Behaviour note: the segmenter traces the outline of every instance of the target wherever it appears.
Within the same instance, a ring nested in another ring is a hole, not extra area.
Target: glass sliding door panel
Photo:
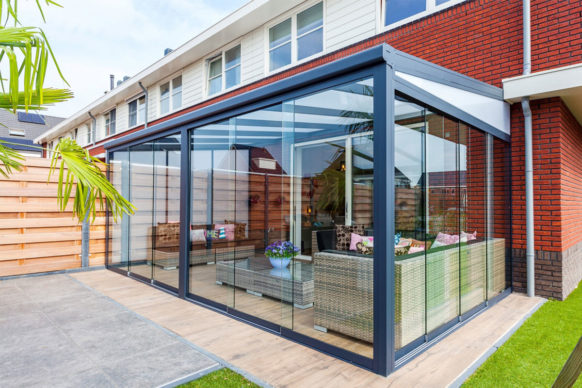
[[[426,282],[427,333],[452,320],[459,315],[459,233],[459,198],[458,175],[458,123],[443,116],[432,112],[427,112],[426,123],[427,127],[426,158],[426,177],[427,235],[432,244],[426,255]]]
[[[394,282],[395,304],[395,349],[398,350],[426,334],[426,249],[428,244],[426,235],[425,210],[425,119],[426,109],[398,96],[395,102],[395,179],[394,183],[395,203],[395,245]]]
[[[110,215],[109,224],[109,250],[108,265],[128,271],[129,227],[130,216],[125,215],[116,221]],[[122,196],[129,199],[129,155],[127,151],[118,151],[110,154],[109,167],[110,181]]]
[[[373,119],[374,87],[372,78],[340,85],[293,101],[294,120],[293,173],[293,241],[300,251],[295,260],[293,318],[293,330],[316,339],[370,358],[373,357],[373,240],[374,233],[373,216]],[[313,283],[307,281],[312,276]]]
[[[508,166],[509,162],[508,143],[488,135],[488,175],[491,188],[488,193],[488,221],[489,227],[487,257],[487,280],[488,288],[487,299],[493,298],[511,285],[510,273],[510,263],[508,259],[510,255],[510,215],[509,198],[510,179]]]
[[[191,137],[191,217],[189,249],[190,253],[189,261],[190,263],[189,292],[229,307],[234,307],[234,268],[232,264],[236,258],[233,246],[233,232],[227,230],[226,222],[235,218],[235,191],[236,187],[235,168],[235,152],[231,147],[233,143],[234,128],[233,119],[199,128],[193,131]]]
[[[154,146],[154,202],[152,248],[153,252],[153,279],[177,289],[179,285],[178,282],[180,230],[180,160],[181,152],[180,135],[172,135],[155,141]]]
[[[153,142],[148,142],[136,146],[130,147],[130,197],[132,203],[136,208],[135,214],[130,217],[129,266],[129,271],[148,279],[152,279],[152,258],[153,230],[152,225],[154,205],[154,193]]]
[[[460,133],[459,152],[460,164],[459,175],[461,247],[460,258],[460,267],[461,315],[485,301],[486,297],[486,257],[487,253],[486,244],[486,189],[487,185],[486,176],[486,162],[487,158],[485,133],[461,124],[459,129]]]

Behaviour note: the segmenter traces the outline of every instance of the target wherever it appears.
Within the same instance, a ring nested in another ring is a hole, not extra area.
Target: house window
[[[129,126],[130,128],[137,125],[141,124],[145,122],[145,97],[143,96],[129,103]]]
[[[78,138],[78,128],[75,128],[74,133],[73,141],[74,140],[76,141]]]
[[[165,83],[160,86],[160,114],[163,115],[169,113],[170,109],[175,110],[180,108],[182,104],[182,77],[178,76],[171,81]]]
[[[291,64],[294,62],[303,60],[323,51],[323,3],[319,3],[280,23],[269,29],[269,70],[272,71]]]
[[[116,109],[113,109],[105,115],[105,122],[106,136],[112,135],[116,133]]]
[[[9,135],[12,136],[25,137],[25,131],[22,129],[14,129],[10,128],[9,131]]]
[[[385,25],[388,26],[401,21],[423,13],[439,11],[442,7],[440,6],[447,3],[451,3],[451,0],[385,0],[385,10],[384,14],[385,20]]]
[[[209,60],[208,65],[208,95],[212,95],[224,90],[229,89],[241,83],[241,49],[240,44],[234,47]]]

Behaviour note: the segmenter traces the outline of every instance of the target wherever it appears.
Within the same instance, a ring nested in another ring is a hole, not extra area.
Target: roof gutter
[[[145,97],[145,107],[144,128],[145,130],[148,126],[148,116],[149,98],[149,94],[147,88],[144,87],[141,81],[139,81],[138,84],[144,93]]]
[[[527,277],[527,294],[530,298],[535,296],[535,238],[534,234],[533,173],[533,156],[532,133],[532,115],[529,96],[521,98],[521,102],[524,118],[525,173],[526,225],[526,255]],[[531,7],[530,0],[523,0],[523,74],[527,75],[531,73]]]

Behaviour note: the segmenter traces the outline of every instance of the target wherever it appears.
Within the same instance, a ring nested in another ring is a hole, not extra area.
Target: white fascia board
[[[171,52],[90,104],[35,139],[34,143],[41,143],[52,137],[76,127],[88,120],[88,112],[96,113],[101,112],[107,107],[121,103],[127,98],[140,92],[139,80],[147,87],[168,76],[180,70],[211,52],[248,33],[261,26],[272,19],[302,3],[303,0],[252,0],[181,46]]]
[[[519,102],[522,97],[529,97],[535,99],[560,96],[561,97],[582,92],[582,63],[558,68],[510,78],[503,80],[504,99],[511,103]]]

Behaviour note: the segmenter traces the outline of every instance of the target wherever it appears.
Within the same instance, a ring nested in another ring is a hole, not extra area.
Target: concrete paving
[[[108,298],[90,289],[71,277],[62,274],[13,279],[0,281],[0,387],[147,387],[172,386],[222,367],[217,361],[201,353],[181,338],[173,335]]]

